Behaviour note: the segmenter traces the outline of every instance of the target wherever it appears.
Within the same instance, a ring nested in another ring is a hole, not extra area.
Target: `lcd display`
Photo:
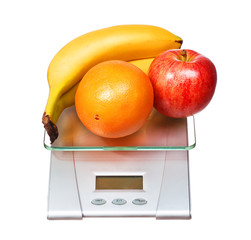
[[[143,190],[143,176],[96,176],[96,189],[99,190]]]

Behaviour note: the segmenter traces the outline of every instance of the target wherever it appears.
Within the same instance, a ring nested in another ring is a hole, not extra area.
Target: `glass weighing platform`
[[[76,114],[74,106],[63,111],[57,123],[59,134],[58,138],[52,145],[46,131],[44,137],[44,147],[51,151],[51,158],[48,201],[48,219],[81,219],[85,217],[154,217],[158,219],[191,219],[189,180],[189,164],[188,151],[194,148],[196,144],[194,116],[180,119],[169,118],[153,110],[144,126],[138,131],[130,136],[114,139],[99,137],[92,133],[81,123]]]

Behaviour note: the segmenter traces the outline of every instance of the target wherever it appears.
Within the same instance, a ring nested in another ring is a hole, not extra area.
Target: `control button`
[[[95,198],[97,199],[93,199],[91,202],[92,204],[97,205],[104,205],[106,202],[107,201],[101,198]]]
[[[137,198],[133,200],[132,203],[136,205],[143,205],[147,203],[147,201],[145,199],[141,198]]]
[[[115,198],[112,202],[113,204],[118,205],[123,205],[127,203],[128,202],[124,199],[118,198],[116,200]]]

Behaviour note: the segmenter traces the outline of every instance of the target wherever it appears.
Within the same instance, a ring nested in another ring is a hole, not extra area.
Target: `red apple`
[[[169,50],[156,57],[149,68],[149,77],[152,83],[154,90],[154,106],[159,112],[167,116],[177,118],[184,118],[196,114],[205,108],[211,100],[214,94],[217,80],[217,75],[215,66],[208,58],[192,50],[184,50],[177,49],[173,50]]]

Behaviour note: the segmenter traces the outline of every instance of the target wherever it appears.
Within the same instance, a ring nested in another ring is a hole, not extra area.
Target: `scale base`
[[[65,109],[58,122],[60,135],[52,147],[45,143],[46,147],[51,150],[51,160],[48,205],[48,219],[81,219],[85,217],[154,217],[158,219],[190,219],[189,160],[187,151],[195,146],[194,121],[190,122],[188,118],[178,119],[169,118],[153,110],[146,123],[138,132],[126,137],[115,139],[102,138],[90,132],[78,119],[75,108]],[[109,187],[101,188],[96,185],[99,179],[113,179]],[[135,177],[141,180],[138,188],[126,185]],[[114,187],[121,179],[126,179],[122,185]],[[189,141],[191,135],[193,140]]]
[[[63,152],[51,151],[51,159],[49,189],[48,200],[48,219],[52,220],[61,219],[81,219],[84,217],[154,217],[157,219],[191,219],[190,202],[189,173],[189,164],[188,151],[174,151],[126,152]],[[141,190],[95,190],[95,176],[107,174],[112,175],[116,173],[121,175],[140,174],[144,177],[144,188]]]

